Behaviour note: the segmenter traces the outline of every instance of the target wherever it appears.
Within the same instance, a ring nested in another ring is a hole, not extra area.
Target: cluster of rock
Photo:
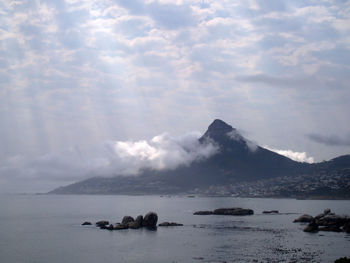
[[[294,222],[297,222],[308,223],[308,224],[304,230],[304,232],[315,232],[322,231],[343,232],[350,233],[350,217],[346,215],[344,216],[337,215],[334,213],[332,213],[330,209],[325,209],[324,212],[314,217],[310,215],[305,214],[294,220]]]
[[[138,229],[142,227],[150,228],[151,229],[155,229],[157,225],[158,217],[158,215],[154,212],[148,212],[144,217],[141,215],[137,216],[134,220],[134,218],[130,216],[124,216],[121,223],[111,224],[110,223],[110,222],[106,220],[102,220],[95,223],[98,228],[102,229],[113,230],[134,229]],[[178,223],[172,222],[164,222],[158,225],[161,226],[182,226],[184,225]],[[92,225],[92,223],[90,222],[85,222],[81,224],[84,225]]]
[[[193,214],[196,215],[229,215],[238,216],[253,215],[254,213],[255,212],[251,209],[235,208],[218,208],[220,209],[216,209],[213,211],[197,211]]]

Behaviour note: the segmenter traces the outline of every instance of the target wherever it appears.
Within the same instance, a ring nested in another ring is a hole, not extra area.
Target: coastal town
[[[220,186],[211,186],[206,189],[195,189],[194,194],[199,194],[213,196],[225,196],[248,197],[281,197],[305,199],[312,198],[320,199],[332,197],[332,199],[350,199],[350,168],[332,171],[321,171],[316,174],[304,174],[296,176],[282,176],[274,178],[258,180],[253,182],[242,182],[235,184]]]

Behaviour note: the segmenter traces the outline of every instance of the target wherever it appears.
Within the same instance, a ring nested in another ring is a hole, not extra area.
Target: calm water
[[[332,262],[337,258],[344,256],[350,257],[350,235],[343,233],[327,233],[309,234],[302,231],[303,225],[291,223],[301,212],[315,215],[328,208],[339,214],[350,214],[350,201],[328,201],[272,199],[214,198],[199,198],[144,196],[56,196],[14,195],[12,196],[1,196],[0,205],[0,262],[52,263],[73,262],[79,263],[114,262],[261,262]],[[95,221],[105,219],[119,223],[124,215],[138,216],[149,211],[158,212],[159,222],[172,221],[183,223],[184,227],[160,228],[156,231],[150,231],[145,229],[114,231],[100,230],[93,226],[80,226],[83,221]],[[199,210],[212,210],[220,207],[240,207],[254,209],[256,215],[243,217],[219,216],[193,216],[193,212]],[[273,215],[263,215],[262,210],[276,210],[287,214]]]

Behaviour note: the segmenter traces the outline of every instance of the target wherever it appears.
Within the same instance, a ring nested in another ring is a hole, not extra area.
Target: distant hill
[[[290,177],[302,174],[315,174],[319,171],[347,168],[350,168],[350,155],[339,157],[327,162],[312,164],[297,162],[274,152],[254,144],[245,138],[234,128],[221,120],[216,119],[210,125],[205,133],[199,140],[200,144],[213,143],[220,149],[217,153],[206,159],[197,160],[186,166],[184,165],[172,170],[143,170],[136,176],[95,177],[66,186],[58,188],[50,192],[54,194],[165,194],[184,193],[192,191],[196,189],[205,189],[211,187],[223,186],[233,184],[239,182],[250,182],[258,180],[286,176]]]

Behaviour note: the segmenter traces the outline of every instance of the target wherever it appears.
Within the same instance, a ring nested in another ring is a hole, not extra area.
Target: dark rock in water
[[[220,209],[215,209],[213,212],[214,215],[230,215],[239,216],[250,215],[254,214],[254,211],[250,209],[236,208],[218,208]]]
[[[99,227],[100,227],[104,226],[109,225],[109,221],[103,220],[96,222],[96,226]]]
[[[346,216],[333,215],[329,214],[330,215],[325,215],[325,216],[320,218],[316,220],[317,224],[321,225],[322,226],[342,226],[346,223],[350,223],[350,218]]]
[[[329,209],[325,209],[323,213],[325,215],[332,213],[331,212],[331,210]]]
[[[308,225],[304,230],[304,232],[318,232],[319,228],[314,219],[313,221],[308,224]]]
[[[92,223],[87,221],[84,221],[86,222],[82,223],[83,226],[88,225],[92,225]]]
[[[261,213],[266,214],[277,214],[280,212],[277,210],[270,210],[268,211],[264,211]]]
[[[347,232],[345,233],[350,233],[350,223],[348,222],[349,223],[345,223],[343,227],[343,231]]]
[[[143,216],[142,215],[138,215],[140,216],[137,216],[135,220],[133,222],[129,222],[128,225],[129,228],[133,229],[137,229],[141,227],[142,225],[143,220]]]
[[[192,214],[196,215],[212,215],[213,213],[213,211],[196,211],[196,212]]]
[[[323,231],[336,232],[342,232],[342,231],[339,226],[335,225],[331,226],[321,227],[320,226],[319,231]]]
[[[129,228],[127,224],[116,224],[118,225],[114,225],[113,230],[119,230],[128,229]]]
[[[111,223],[108,227],[107,225],[105,229],[110,230],[114,230],[114,227]]]
[[[143,219],[142,224],[142,226],[146,227],[155,228],[157,224],[158,218],[157,214],[154,212],[150,212],[148,213],[147,213]]]
[[[334,263],[350,263],[350,258],[345,257],[341,257],[343,258],[340,258],[334,261]]]
[[[122,224],[125,224],[126,225],[131,222],[134,222],[134,218],[130,216],[124,216],[122,220]]]
[[[344,231],[345,232],[350,233],[350,220],[349,216],[340,216],[333,213],[332,213],[330,209],[325,209],[323,213],[316,216],[316,217],[312,218],[312,216],[308,215],[304,215],[293,221],[296,222],[306,222],[310,221],[309,225],[303,230],[306,232],[327,231],[336,232],[340,232]]]
[[[158,226],[162,227],[167,226],[165,227],[170,226],[183,226],[183,224],[172,222],[162,222],[164,223],[160,223]]]
[[[312,222],[314,219],[311,215],[305,214],[301,216],[293,221],[293,222],[297,222],[308,223]]]

